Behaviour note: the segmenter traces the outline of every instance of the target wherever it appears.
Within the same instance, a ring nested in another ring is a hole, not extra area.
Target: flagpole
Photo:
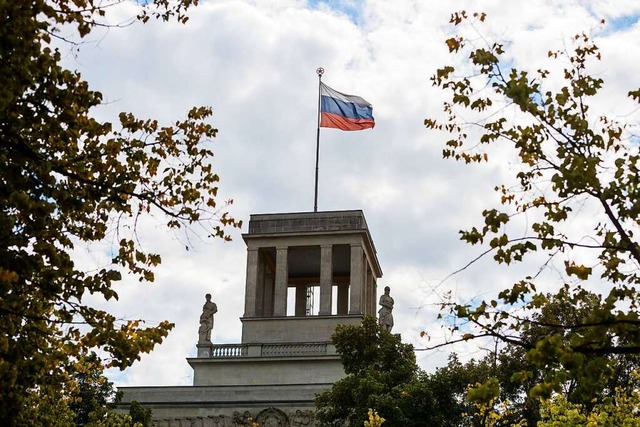
[[[314,212],[317,212],[318,190],[318,184],[319,162],[319,148],[320,134],[321,112],[321,78],[324,72],[324,68],[320,67],[315,71],[319,78],[318,95],[318,112],[317,135],[316,153],[315,176],[315,184],[314,207]]]

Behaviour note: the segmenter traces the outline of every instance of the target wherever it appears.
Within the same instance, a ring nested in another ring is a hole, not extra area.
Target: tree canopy
[[[489,415],[486,410],[495,407],[500,408],[500,425],[514,425],[519,422],[526,422],[526,425],[534,426],[546,416],[549,403],[529,392],[544,381],[549,372],[550,368],[541,368],[537,362],[529,357],[526,348],[515,344],[507,344],[477,360],[471,360],[462,364],[455,355],[451,356],[447,365],[437,370],[433,376],[441,378],[443,383],[452,385],[452,389],[460,389],[460,383],[470,386],[465,397],[470,403],[465,412],[472,415],[469,420],[470,425],[482,425],[483,415]],[[617,399],[630,397],[639,385],[635,374],[639,367],[640,357],[636,355],[611,355],[607,356],[590,356],[593,360],[600,359],[601,364],[608,366],[613,370],[613,374],[607,377],[593,376],[588,384],[583,383],[574,376],[569,376],[560,383],[561,390],[554,395],[559,399],[563,399],[583,415],[608,405]],[[560,297],[549,295],[549,302],[532,320],[538,323],[556,323],[570,319],[579,319],[592,308],[588,305],[574,306],[572,302]],[[522,339],[528,342],[538,342],[549,333],[554,332],[552,328],[538,326],[529,329],[523,333]],[[595,300],[593,295],[585,301]],[[492,405],[485,405],[490,399]]]
[[[1,0],[0,7],[0,425],[16,425],[28,399],[33,393],[54,399],[69,379],[70,366],[95,349],[104,353],[107,366],[125,368],[162,341],[173,326],[168,320],[147,328],[140,320],[120,321],[107,312],[85,304],[86,296],[96,294],[108,299],[119,298],[112,285],[126,272],[144,281],[153,281],[153,267],[161,263],[160,255],[143,251],[134,226],[144,216],[154,215],[163,219],[168,229],[179,229],[197,223],[204,225],[211,237],[229,238],[223,227],[241,225],[226,213],[224,204],[217,200],[219,178],[212,167],[212,152],[207,142],[218,132],[207,121],[213,111],[207,107],[192,108],[185,117],[167,125],[122,112],[117,123],[101,122],[92,117],[92,109],[102,103],[103,94],[91,90],[79,73],[61,66],[61,53],[53,41],[66,44],[73,33],[80,40],[97,27],[110,25],[103,19],[109,8],[122,0],[45,0],[19,1]],[[101,241],[108,236],[115,242],[112,264],[97,271],[83,271],[73,259],[72,249],[89,242]],[[140,2],[138,21],[146,22],[149,18],[187,22],[186,10],[198,1],[190,0]]]
[[[601,76],[589,74],[590,65],[601,60],[601,52],[587,34],[578,34],[567,49],[549,51],[549,60],[558,64],[550,70],[530,70],[518,68],[507,56],[505,44],[455,35],[446,41],[450,53],[467,58],[473,71],[466,72],[449,65],[440,68],[432,78],[434,85],[447,92],[448,100],[444,105],[445,119],[427,118],[425,127],[449,134],[443,152],[444,157],[471,164],[490,161],[496,150],[512,150],[517,161],[511,181],[495,187],[498,202],[482,212],[483,224],[461,232],[461,240],[473,245],[483,245],[497,263],[511,265],[531,258],[534,253],[546,253],[548,261],[542,266],[554,263],[562,272],[562,280],[550,283],[536,274],[527,275],[491,299],[472,304],[462,303],[445,304],[455,316],[466,321],[460,341],[489,336],[523,348],[528,361],[545,372],[531,387],[532,394],[547,397],[560,390],[571,379],[576,380],[584,396],[593,396],[612,375],[615,356],[640,353],[640,321],[638,315],[640,272],[640,200],[638,171],[640,158],[638,141],[629,125],[598,111],[597,96],[605,84]],[[546,316],[543,309],[556,300],[581,308],[570,317]],[[460,27],[471,21],[478,25],[486,19],[486,14],[459,12],[452,16],[451,23]],[[640,99],[640,91],[630,87],[629,97],[637,103]],[[533,333],[541,327],[545,330],[544,336]]]
[[[394,425],[398,418],[404,415],[392,409],[396,406],[394,387],[409,384],[415,376],[417,369],[412,345],[401,343],[400,335],[394,335],[378,325],[374,317],[366,317],[361,326],[338,325],[332,337],[332,341],[336,347],[336,351],[340,354],[346,377],[336,382],[331,390],[326,391],[316,397],[316,418],[324,425],[338,426],[347,423],[357,425],[368,419],[368,409],[373,408],[386,420],[385,425]]]
[[[377,416],[384,418],[384,426],[460,426],[466,407],[464,393],[469,383],[466,371],[458,365],[440,369],[432,376],[418,369],[412,344],[402,343],[400,334],[392,334],[377,323],[374,317],[366,317],[360,326],[339,324],[332,338],[343,364],[346,377],[336,382],[331,389],[327,390],[316,397],[316,418],[322,426],[360,425],[367,420],[375,425]],[[478,378],[472,375],[473,382],[486,379],[486,375]]]
[[[373,318],[366,318],[361,326],[339,326],[332,338],[338,352],[341,356],[346,376],[316,398],[316,419],[323,426],[359,425],[365,422],[379,426],[380,418],[384,419],[383,426],[466,426],[475,427],[528,425],[560,425],[566,419],[584,420],[632,419],[636,415],[631,409],[638,396],[638,357],[629,355],[623,358],[611,356],[610,364],[616,373],[607,382],[600,383],[595,399],[581,394],[581,384],[572,378],[562,384],[562,390],[550,400],[530,395],[529,390],[542,381],[547,373],[527,358],[527,350],[518,345],[510,344],[479,359],[472,359],[463,363],[454,352],[450,354],[447,364],[430,373],[422,371],[416,365],[412,346],[401,342],[399,335],[394,335],[379,326]],[[539,315],[550,320],[579,316],[582,309],[574,307],[563,300],[554,299]],[[547,333],[546,329],[529,330],[522,338],[534,342]]]

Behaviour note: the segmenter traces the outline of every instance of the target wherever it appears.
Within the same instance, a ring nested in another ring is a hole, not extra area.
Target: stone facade
[[[121,408],[126,408],[133,399],[152,409],[155,425],[164,427],[185,426],[249,426],[252,419],[262,426],[313,426],[313,401],[316,394],[328,388],[344,375],[340,359],[329,339],[338,324],[359,324],[364,315],[376,315],[376,281],[382,274],[362,210],[325,212],[251,215],[248,233],[242,235],[247,247],[245,298],[241,343],[198,343],[197,358],[186,359],[194,371],[194,385],[186,387],[125,387]],[[293,296],[293,307],[286,307]]]

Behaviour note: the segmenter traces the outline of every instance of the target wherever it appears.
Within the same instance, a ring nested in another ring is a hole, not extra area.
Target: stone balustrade
[[[219,358],[240,357],[247,356],[248,352],[248,344],[218,344],[212,346],[211,351],[211,357],[215,358]]]
[[[266,357],[271,356],[291,356],[314,355],[323,355],[327,354],[327,343],[296,343],[294,344],[263,344],[261,355]]]
[[[327,342],[321,342],[317,343],[295,343],[273,344],[216,344],[211,346],[210,358],[225,358],[248,357],[254,356],[263,357],[311,356],[320,355],[327,355]]]

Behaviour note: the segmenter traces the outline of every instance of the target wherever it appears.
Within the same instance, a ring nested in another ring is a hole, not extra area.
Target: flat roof
[[[283,213],[251,214],[247,233],[242,236],[244,240],[265,236],[285,236],[310,234],[323,235],[321,234],[363,233],[366,244],[370,248],[373,259],[374,267],[377,271],[377,276],[381,277],[382,273],[377,256],[377,252],[370,234],[367,223],[362,210],[340,210],[338,211],[306,212]]]
[[[369,230],[362,210],[346,210],[342,211],[305,212],[293,213],[255,214],[250,215],[248,235],[260,234],[298,233],[311,232],[344,231],[351,230],[355,231],[360,230]]]

